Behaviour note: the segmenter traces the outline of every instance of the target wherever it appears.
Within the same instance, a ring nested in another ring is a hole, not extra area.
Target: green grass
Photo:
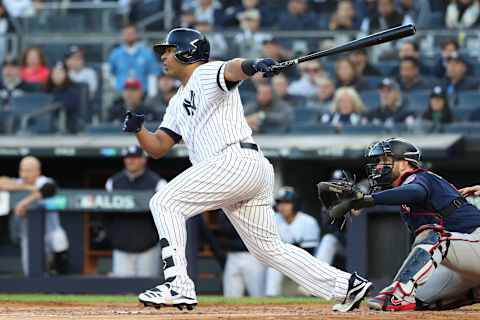
[[[0,294],[0,302],[6,302],[10,301],[15,302],[56,302],[79,303],[136,303],[137,299],[136,296],[130,295],[70,295],[48,294]],[[198,298],[200,303],[211,304],[290,304],[329,303],[328,301],[307,297],[261,297],[253,298],[249,297],[237,298],[226,298],[219,296],[202,296]]]

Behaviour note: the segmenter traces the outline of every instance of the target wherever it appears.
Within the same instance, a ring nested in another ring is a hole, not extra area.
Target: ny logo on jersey
[[[193,116],[196,109],[195,102],[195,95],[192,89],[190,92],[190,101],[189,101],[186,99],[184,99],[183,106],[185,109],[188,115],[189,116]]]

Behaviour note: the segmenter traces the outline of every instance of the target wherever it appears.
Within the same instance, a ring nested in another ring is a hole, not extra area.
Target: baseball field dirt
[[[347,314],[335,313],[331,312],[331,304],[323,302],[318,303],[311,299],[306,299],[304,303],[300,299],[286,300],[279,299],[271,301],[262,299],[257,303],[252,300],[240,299],[238,304],[233,300],[224,301],[219,298],[215,299],[207,299],[193,311],[188,312],[170,308],[160,309],[145,308],[131,298],[124,298],[119,301],[100,299],[97,303],[94,296],[89,296],[89,299],[80,299],[76,303],[72,297],[63,300],[58,298],[49,300],[47,295],[39,299],[16,299],[14,295],[7,299],[0,297],[0,319],[5,320],[16,319],[42,320],[79,319],[107,319],[120,320],[133,319],[137,320],[148,319],[186,319],[190,320],[235,319],[268,319],[272,320],[291,319],[376,319],[453,319],[457,320],[470,319],[480,319],[480,306],[466,307],[458,310],[439,312],[412,312],[386,313],[374,312],[367,310],[366,306],[362,305],[361,309]]]

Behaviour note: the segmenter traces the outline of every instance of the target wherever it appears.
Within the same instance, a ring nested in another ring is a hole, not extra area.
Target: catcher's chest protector
[[[406,177],[402,184],[418,183],[427,191],[428,199],[423,203],[412,205],[401,205],[401,215],[410,230],[414,231],[424,225],[431,224],[435,224],[443,226],[447,230],[453,232],[470,233],[480,226],[480,211],[474,206],[465,201],[454,187],[447,181],[441,177],[429,171],[421,171],[412,174]]]

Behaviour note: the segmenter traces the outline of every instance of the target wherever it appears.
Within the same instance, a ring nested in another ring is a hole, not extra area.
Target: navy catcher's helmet
[[[276,204],[280,203],[281,202],[288,202],[293,203],[294,209],[297,212],[300,208],[300,200],[294,188],[289,186],[285,186],[280,188],[275,199]]]
[[[165,52],[166,48],[172,47],[176,48],[175,57],[181,62],[187,64],[196,63],[194,62],[203,61],[208,62],[210,53],[210,46],[209,42],[205,36],[197,30],[186,28],[177,28],[170,31],[167,36],[165,42],[153,45],[154,51],[160,56]]]
[[[416,168],[420,167],[421,154],[420,149],[410,142],[404,139],[396,138],[389,138],[384,140],[374,143],[368,147],[365,155],[367,162],[366,168],[371,187],[374,188],[381,189],[386,187],[390,187],[393,181],[393,165],[395,160],[406,160],[412,167]],[[382,156],[391,157],[393,162],[382,164],[381,169],[377,169],[377,164]]]

